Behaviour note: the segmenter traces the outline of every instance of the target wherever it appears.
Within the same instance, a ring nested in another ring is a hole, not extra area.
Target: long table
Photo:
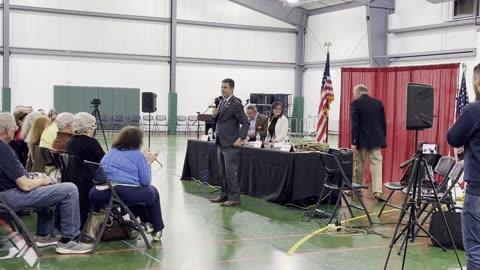
[[[252,148],[253,147],[241,147],[240,152],[239,179],[242,193],[276,203],[283,204],[299,201],[312,196],[318,196],[322,189],[325,176],[325,170],[322,165],[317,153],[311,152],[283,152],[276,150]],[[194,178],[213,185],[219,185],[220,181],[218,172],[219,166],[217,161],[216,148],[215,143],[197,140],[189,140],[186,153],[182,176],[181,180],[191,180]]]

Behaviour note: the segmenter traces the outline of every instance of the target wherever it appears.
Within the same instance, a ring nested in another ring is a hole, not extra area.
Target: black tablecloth
[[[241,190],[244,194],[280,204],[284,204],[297,201],[314,196],[318,196],[322,189],[323,183],[325,176],[325,170],[322,165],[317,153],[298,153],[282,152],[277,150],[261,149],[249,147],[242,147],[240,151],[241,157],[239,168],[239,178]],[[189,140],[181,179],[186,180],[199,179],[212,185],[219,185],[218,165],[216,153],[216,148],[215,143],[196,140]]]

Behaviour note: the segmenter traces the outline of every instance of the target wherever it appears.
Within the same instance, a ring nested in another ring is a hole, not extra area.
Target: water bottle
[[[276,143],[276,136],[274,133],[272,137],[272,142],[273,144]]]
[[[257,142],[260,141],[261,138],[259,134],[257,132],[256,136],[256,140]]]
[[[212,128],[209,128],[208,133],[208,141],[212,141],[213,140],[212,135],[213,137],[213,132]]]
[[[284,144],[289,144],[289,135],[287,134],[284,141]]]

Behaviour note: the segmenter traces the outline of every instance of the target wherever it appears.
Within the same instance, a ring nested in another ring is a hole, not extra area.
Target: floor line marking
[[[122,242],[131,247],[137,250],[144,255],[157,262],[162,265],[166,265],[163,262],[147,253],[143,250],[145,250],[145,248],[139,249],[133,245],[124,240],[122,240]]]
[[[287,255],[291,255],[296,252],[297,249],[301,246],[307,241],[316,235],[329,229],[328,225],[327,225],[309,234],[300,240],[295,244],[291,247],[287,253]],[[367,215],[364,215],[352,218],[342,221],[341,224],[352,221],[360,219],[367,217]],[[389,210],[382,212],[385,213],[399,211],[398,209],[392,209],[394,210]],[[377,214],[379,213],[377,212],[368,214],[370,216]]]
[[[295,254],[295,256],[301,256],[319,254],[325,254],[339,252],[345,252],[360,251],[374,249],[382,249],[390,246],[388,245],[383,245],[379,246],[363,247],[353,248],[349,248],[332,250],[328,250],[309,252],[300,252]],[[198,262],[198,264],[203,264],[207,265],[212,264],[220,264],[240,262],[249,261],[264,260],[278,258],[286,257],[289,255],[284,255],[282,256],[269,256],[249,257],[241,258],[226,260],[213,261],[205,262]],[[427,245],[430,243],[428,242],[420,242],[416,243],[409,243],[409,246],[412,245],[416,246]],[[159,270],[162,268],[144,268],[139,270]]]

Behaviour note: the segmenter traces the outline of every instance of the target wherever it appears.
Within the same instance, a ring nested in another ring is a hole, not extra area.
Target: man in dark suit
[[[256,135],[259,134],[260,136],[261,141],[264,141],[266,137],[267,133],[268,123],[268,117],[264,115],[257,112],[257,109],[255,105],[251,104],[246,107],[246,113],[248,117],[250,124],[247,136],[247,141],[255,141],[256,139]]]
[[[372,190],[374,197],[380,201],[384,201],[383,195],[382,166],[382,159],[381,148],[386,147],[386,121],[383,103],[379,100],[369,96],[367,87],[361,84],[354,87],[354,95],[356,99],[351,104],[351,120],[352,150],[356,155],[357,164],[356,169],[356,179],[357,183],[362,183],[364,178],[365,160],[366,155],[368,152],[370,164],[370,170],[372,178]]]
[[[235,84],[232,79],[224,79],[222,82],[221,91],[224,98],[220,103],[218,109],[213,109],[213,114],[216,118],[216,134],[217,156],[220,167],[220,174],[222,185],[222,191],[221,195],[210,200],[213,202],[220,203],[221,206],[240,206],[240,187],[238,179],[238,168],[240,160],[240,151],[239,147],[244,143],[249,127],[249,122],[246,116],[241,103],[233,94]]]

